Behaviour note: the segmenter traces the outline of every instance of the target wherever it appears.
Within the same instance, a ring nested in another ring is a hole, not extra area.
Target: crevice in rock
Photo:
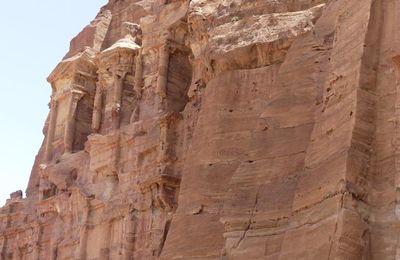
[[[340,204],[338,212],[336,218],[335,225],[334,229],[330,238],[330,246],[328,254],[328,260],[332,259],[331,257],[334,245],[335,245],[336,236],[338,229],[339,221],[341,221],[341,215],[344,204],[344,195],[343,193],[340,199]]]
[[[233,249],[234,249],[240,246],[240,245],[245,238],[247,233],[251,228],[252,222],[255,215],[258,202],[259,198],[260,191],[263,185],[260,185],[257,190],[254,203],[248,223],[246,228],[243,232],[243,233],[239,239],[235,244],[233,247]]]
[[[158,256],[159,258],[162,253],[162,251],[164,247],[166,241],[170,228],[170,227],[172,220],[168,220],[165,225],[165,226],[163,234],[162,240],[160,244],[159,253],[158,251]]]

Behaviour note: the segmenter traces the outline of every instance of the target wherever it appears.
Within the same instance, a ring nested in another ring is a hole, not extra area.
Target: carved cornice
[[[74,79],[75,76],[78,75],[85,77],[89,79],[96,79],[96,68],[94,60],[94,54],[92,50],[86,49],[85,51],[78,54],[70,58],[66,59],[59,63],[47,79],[49,83],[53,84],[56,81],[60,79]]]
[[[116,43],[109,48],[105,50],[97,55],[95,61],[98,68],[98,86],[101,86],[101,88],[105,88],[109,86],[114,80],[116,75],[120,76],[121,78],[125,78],[126,74],[133,71],[136,63],[136,58],[139,54],[140,46],[135,42],[133,37],[128,36],[116,42]]]
[[[109,63],[114,64],[134,63],[134,60],[130,60],[129,56],[133,56],[136,55],[141,47],[136,43],[134,38],[130,36],[125,37],[119,40],[107,49],[98,54],[96,58],[96,62],[99,66],[104,65]],[[129,58],[124,62],[124,56]]]
[[[142,193],[149,191],[152,184],[156,183],[161,186],[164,185],[174,188],[178,188],[180,184],[180,178],[176,176],[166,175],[167,174],[162,174],[160,175],[156,175],[148,178],[140,183],[139,184],[140,189]]]
[[[101,52],[102,55],[109,53],[125,49],[129,50],[134,51],[141,48],[136,42],[134,37],[128,35],[128,36],[125,37],[121,39],[116,42],[110,47]]]
[[[81,90],[78,88],[73,88],[71,91],[73,101],[78,102],[86,93],[86,92]]]

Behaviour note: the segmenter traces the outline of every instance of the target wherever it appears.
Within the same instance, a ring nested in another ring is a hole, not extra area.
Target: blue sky
[[[48,105],[50,94],[50,85],[46,82],[46,78],[68,50],[70,40],[78,33],[95,17],[101,6],[108,2],[104,0],[48,0],[30,1],[5,1],[2,5],[2,13],[0,17],[0,89],[1,93],[0,110],[0,204],[3,204],[11,192],[21,189],[25,191],[34,160],[43,138],[42,130],[48,111]]]

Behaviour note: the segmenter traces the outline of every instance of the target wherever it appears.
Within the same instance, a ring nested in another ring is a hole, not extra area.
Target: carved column
[[[158,157],[158,161],[159,165],[164,165],[164,163],[166,160],[168,156],[168,130],[169,126],[168,117],[164,117],[161,121],[159,126],[160,128],[160,148]]]
[[[3,241],[1,247],[0,255],[0,259],[6,258],[7,250],[8,240],[6,235],[2,234],[3,238]]]
[[[143,82],[142,76],[143,72],[142,57],[142,53],[140,48],[137,55],[135,58],[135,73],[134,86],[133,90],[135,95],[135,106],[130,117],[130,123],[133,123],[138,121],[140,112],[139,101],[142,94],[142,89],[143,85],[142,80]]]
[[[34,227],[35,232],[35,236],[32,238],[34,239],[33,246],[33,260],[40,260],[40,252],[41,244],[40,246],[42,234],[43,232],[42,227],[40,223],[35,224],[38,226]]]
[[[16,247],[15,249],[12,256],[13,256],[12,259],[13,260],[20,260],[21,258],[21,251],[19,247],[17,245],[17,249]]]
[[[92,121],[92,130],[97,133],[100,129],[102,114],[102,101],[103,97],[102,90],[100,86],[97,86],[96,89],[95,97],[94,101],[94,105]]]
[[[74,137],[75,133],[76,117],[76,111],[79,100],[84,96],[84,92],[77,90],[72,90],[69,104],[67,120],[64,136],[64,145],[65,149],[64,152],[67,153],[71,153],[73,150]]]
[[[112,225],[112,221],[105,223],[104,237],[103,242],[104,243],[101,249],[100,250],[100,255],[99,260],[109,260],[110,258],[110,253],[111,235]]]
[[[125,225],[124,249],[123,256],[123,260],[130,260],[133,258],[133,254],[135,246],[136,226],[137,219],[135,218],[134,214],[128,214]]]
[[[167,95],[167,90],[169,63],[169,47],[167,42],[166,44],[162,46],[159,50],[159,58],[158,75],[156,92],[160,99],[159,106],[159,110],[164,110],[164,105],[165,99]]]
[[[114,87],[113,100],[112,117],[112,121],[113,129],[118,129],[120,125],[121,104],[123,85],[126,73],[121,74],[123,75],[118,75],[116,72],[114,75]]]
[[[110,260],[110,249],[108,248],[102,248],[100,251],[100,253],[99,260]]]
[[[139,96],[142,90],[142,77],[143,71],[142,56],[142,52],[140,48],[135,59],[135,77],[134,86],[134,90]]]
[[[45,160],[49,162],[52,158],[53,143],[54,139],[56,125],[57,117],[57,102],[53,97],[50,103],[50,117],[49,122],[45,147]]]
[[[87,242],[88,234],[88,230],[90,211],[90,205],[88,205],[83,209],[82,224],[80,230],[80,234],[79,238],[80,238],[79,244],[77,252],[77,260],[85,260],[86,258]]]
[[[51,248],[51,250],[50,255],[51,253],[50,259],[53,260],[57,260],[57,258],[58,252],[57,254],[58,249],[58,245],[53,245]]]

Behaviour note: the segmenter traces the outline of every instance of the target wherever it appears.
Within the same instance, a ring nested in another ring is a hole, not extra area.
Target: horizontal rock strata
[[[399,143],[400,21],[400,2],[395,0],[191,0],[110,0],[91,24],[72,40],[70,50],[48,78],[52,88],[49,114],[44,129],[45,138],[36,158],[25,199],[21,192],[14,192],[0,212],[0,259],[100,260],[113,259],[347,259],[399,259],[400,205]]]

